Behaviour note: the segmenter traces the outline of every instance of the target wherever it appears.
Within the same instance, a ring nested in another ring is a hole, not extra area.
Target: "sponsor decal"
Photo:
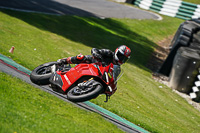
[[[111,73],[108,73],[109,78],[112,78]]]
[[[69,79],[65,74],[64,77],[68,83],[68,84],[72,84],[71,83]]]

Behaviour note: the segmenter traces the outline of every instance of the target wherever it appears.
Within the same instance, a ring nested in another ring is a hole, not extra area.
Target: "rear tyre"
[[[68,91],[67,96],[68,100],[75,102],[82,102],[87,101],[91,99],[96,98],[99,94],[103,92],[103,88],[102,84],[96,81],[95,82],[95,87],[93,88],[87,88],[89,89],[85,91],[84,89],[84,92],[81,92],[79,87],[77,86],[76,86],[69,90],[69,93]]]
[[[30,75],[30,80],[34,83],[40,85],[46,85],[50,83],[49,80],[52,74],[51,71],[51,66],[54,66],[52,65],[57,64],[57,62],[48,62],[50,63],[46,63],[39,66],[34,69]]]

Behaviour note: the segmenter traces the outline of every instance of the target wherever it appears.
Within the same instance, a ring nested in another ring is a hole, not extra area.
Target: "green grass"
[[[183,1],[192,3],[196,4],[200,4],[200,1],[198,0],[183,0]]]
[[[179,96],[166,86],[154,81],[151,77],[151,71],[147,68],[145,66],[153,50],[157,47],[156,43],[174,34],[183,20],[175,18],[165,17],[162,21],[150,20],[113,19],[104,19],[86,18],[74,16],[53,16],[16,12],[5,10],[0,11],[0,53],[9,56],[19,63],[23,65],[31,70],[37,66],[46,62],[53,61],[63,57],[76,55],[80,53],[85,54],[90,54],[91,47],[102,48],[107,48],[114,50],[117,46],[125,44],[129,46],[132,50],[132,56],[129,63],[125,64],[125,72],[118,84],[118,89],[117,91],[108,103],[104,103],[105,96],[101,96],[91,101],[98,105],[115,113],[151,132],[158,132],[167,133],[171,132],[182,133],[186,133],[190,132],[197,133],[200,131],[200,113]],[[7,53],[12,45],[16,46],[14,54]]]
[[[19,79],[12,77],[0,72],[0,107],[1,105],[0,112],[0,133],[27,133],[36,132],[34,133],[43,132],[59,133],[74,132],[86,133],[91,132],[95,133],[98,132],[100,133],[105,132],[123,132],[112,124],[102,118],[101,116],[94,113],[79,109],[79,108],[69,103],[65,102],[50,94],[34,87],[24,82]]]
[[[53,61],[66,56],[70,56],[75,55],[80,53],[85,54],[90,54],[91,47],[104,48],[108,48],[113,50],[120,45],[124,44],[128,46],[132,49],[133,53],[130,63],[134,64],[142,68],[148,59],[149,54],[153,51],[157,41],[164,39],[165,37],[174,33],[178,26],[183,20],[173,19],[168,17],[163,21],[157,21],[149,20],[145,21],[125,19],[105,19],[105,20],[90,18],[85,18],[74,16],[73,17],[67,16],[52,16],[33,14],[23,13],[8,11],[3,10],[0,20],[0,27],[1,31],[0,34],[2,39],[0,41],[0,52],[10,56],[19,62],[26,67],[32,69],[43,62]],[[16,51],[14,55],[8,54],[8,51],[13,44],[15,47],[15,51]],[[9,18],[7,15],[14,16]],[[13,20],[16,23],[12,24]]]

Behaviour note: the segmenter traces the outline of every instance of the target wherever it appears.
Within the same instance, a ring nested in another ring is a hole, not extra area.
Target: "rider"
[[[91,53],[93,55],[85,55],[85,56],[81,54],[77,55],[78,56],[71,57],[60,59],[56,62],[67,64],[72,64],[89,63],[93,63],[97,61],[99,61],[105,63],[105,65],[110,65],[108,64],[113,63],[115,65],[121,65],[125,63],[130,57],[131,51],[127,46],[123,45],[120,45],[113,53],[111,50],[107,49],[102,49],[92,48]]]
[[[92,48],[91,53],[93,55],[84,55],[80,54],[76,56],[72,57],[71,57],[60,59],[57,61],[58,63],[71,64],[89,63],[94,63],[98,61],[103,63],[105,65],[110,65],[108,64],[113,63],[114,65],[114,76],[115,81],[120,72],[120,65],[124,64],[130,57],[131,52],[130,48],[125,45],[120,45],[113,53],[111,50],[107,49],[102,49]],[[118,72],[117,70],[118,68]]]

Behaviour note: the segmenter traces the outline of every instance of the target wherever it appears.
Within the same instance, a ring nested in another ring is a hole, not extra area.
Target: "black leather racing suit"
[[[88,63],[94,63],[98,61],[100,61],[105,65],[110,65],[108,64],[113,63],[114,65],[114,71],[113,76],[114,74],[114,80],[116,81],[119,74],[120,74],[121,70],[120,66],[119,65],[115,63],[114,58],[114,52],[110,51],[112,50],[106,49],[102,49],[92,48],[91,53],[93,55],[84,55],[80,54],[76,56],[65,58],[63,59],[65,63],[69,64],[73,64]]]
[[[115,64],[115,62],[113,62],[114,52],[110,51],[112,50],[106,49],[100,49],[94,48],[91,50],[91,54],[93,55],[84,55],[80,54],[76,56],[72,57],[64,58],[66,59],[66,63],[71,64],[89,63],[93,63],[97,61],[101,61],[102,62],[106,64],[104,65],[107,65],[111,63]]]

